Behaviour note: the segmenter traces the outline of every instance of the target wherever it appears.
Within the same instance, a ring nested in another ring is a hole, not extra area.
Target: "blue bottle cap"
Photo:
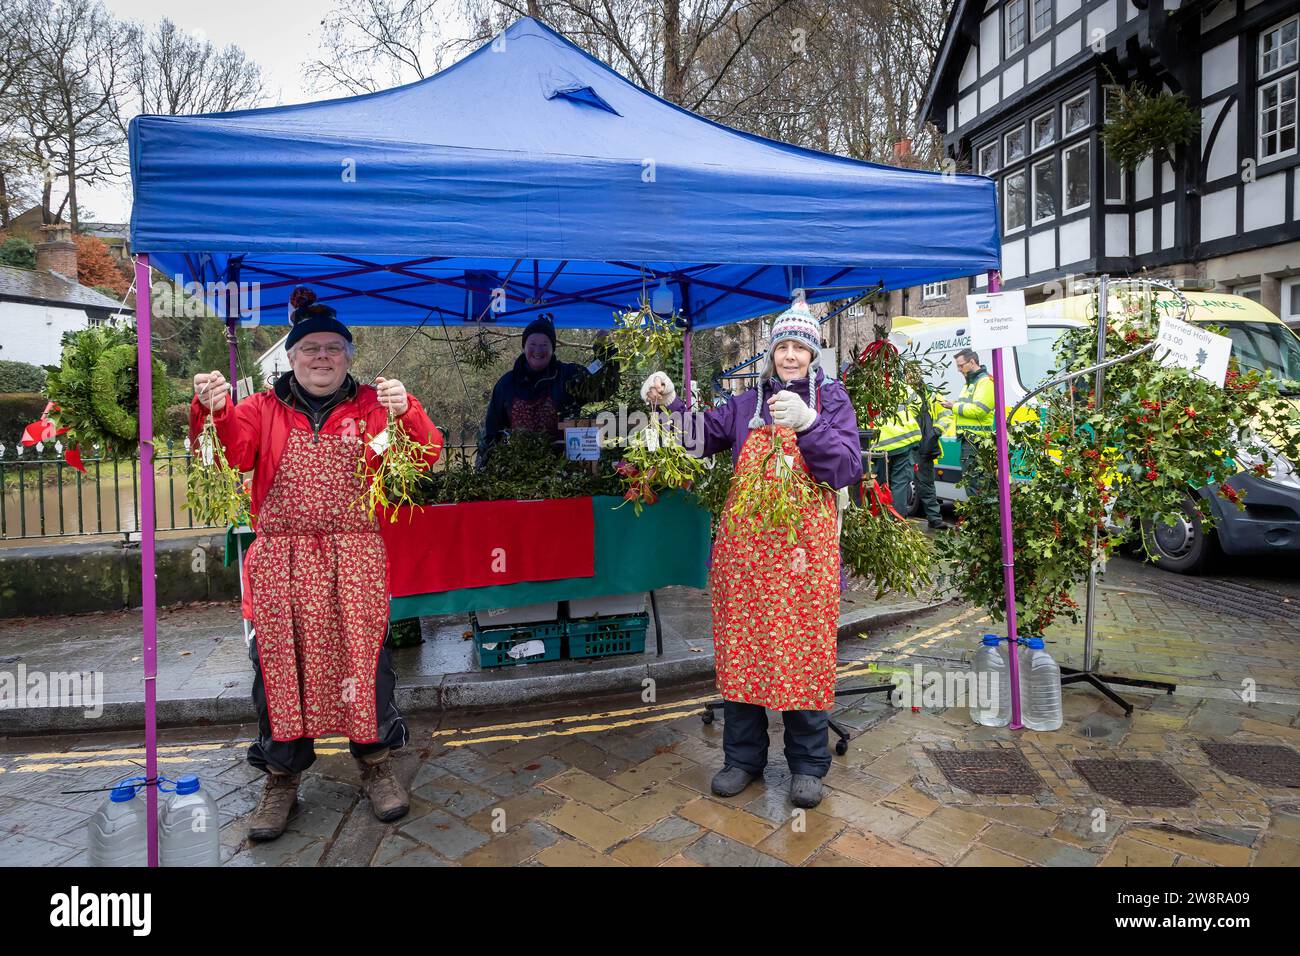
[[[1000,645],[1002,639],[998,636],[993,634],[985,634],[982,640],[982,644],[985,646],[996,647]]]
[[[199,791],[200,787],[200,782],[198,777],[192,774],[188,774],[180,777],[176,782],[175,791],[178,795],[183,795],[193,793]]]
[[[1027,646],[1031,649],[1044,649],[1045,645],[1044,639],[1040,637],[1031,637],[1026,640]]]
[[[134,786],[125,783],[117,785],[112,791],[110,797],[111,802],[127,802],[134,798],[136,792]]]

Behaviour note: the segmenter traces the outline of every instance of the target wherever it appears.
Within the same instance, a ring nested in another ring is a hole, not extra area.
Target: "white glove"
[[[661,370],[650,375],[643,384],[640,393],[643,400],[652,406],[671,405],[676,399],[676,391],[671,379]]]
[[[792,428],[796,433],[802,433],[812,426],[818,415],[799,396],[787,388],[779,392],[770,399],[768,404],[775,424]]]

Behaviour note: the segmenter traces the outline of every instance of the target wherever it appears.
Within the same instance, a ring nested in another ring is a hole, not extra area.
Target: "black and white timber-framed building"
[[[1300,152],[1297,148],[1297,87],[1300,68],[1300,2],[1293,0],[956,0],[918,119],[935,123],[957,168],[989,176],[999,183],[1004,288],[1024,288],[1030,302],[1060,289],[1061,280],[1072,276],[1148,274],[1186,279],[1256,299],[1291,324],[1300,326]],[[1118,85],[1135,81],[1186,94],[1203,122],[1197,139],[1186,147],[1159,152],[1128,172],[1107,158],[1099,136]],[[966,280],[894,292],[890,314],[965,315]]]

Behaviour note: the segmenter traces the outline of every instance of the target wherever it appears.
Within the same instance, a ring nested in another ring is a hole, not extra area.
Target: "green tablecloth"
[[[644,509],[638,518],[630,504],[618,509],[623,499],[612,497],[594,497],[595,573],[592,578],[576,578],[465,589],[396,598],[391,601],[391,618],[398,619],[518,606],[553,601],[642,592],[672,585],[706,588],[710,545],[710,514],[698,505],[694,497],[668,492],[654,505]]]

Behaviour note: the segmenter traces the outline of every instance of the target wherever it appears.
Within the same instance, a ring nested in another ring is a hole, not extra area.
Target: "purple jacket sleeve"
[[[732,449],[734,459],[735,423],[739,398],[733,398],[722,406],[703,412],[688,412],[683,399],[679,397],[668,406],[670,412],[679,417],[682,423],[683,441],[696,457],[708,457],[723,450]]]
[[[813,478],[836,489],[846,487],[860,480],[862,476],[862,454],[857,423],[853,407],[842,384],[837,381],[827,381],[821,387],[821,411],[813,425],[797,437],[799,449]]]

